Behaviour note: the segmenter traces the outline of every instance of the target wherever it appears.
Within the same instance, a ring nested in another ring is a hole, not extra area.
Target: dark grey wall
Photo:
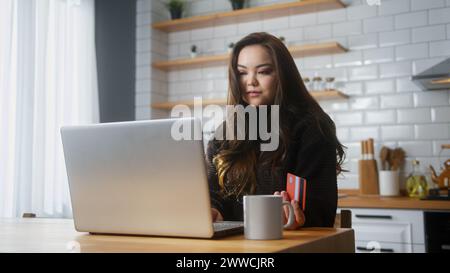
[[[135,50],[136,0],[96,0],[95,5],[96,39],[96,46],[98,73],[99,98],[100,114],[100,121],[105,122],[126,121],[135,120]]]

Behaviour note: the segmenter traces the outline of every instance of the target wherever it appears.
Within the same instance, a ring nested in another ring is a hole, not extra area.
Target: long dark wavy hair
[[[250,34],[237,42],[231,55],[228,70],[228,80],[229,84],[228,97],[228,105],[249,105],[243,100],[246,90],[242,90],[238,68],[238,58],[241,51],[244,47],[252,45],[261,45],[271,57],[276,75],[276,87],[273,105],[279,105],[279,144],[278,149],[272,152],[264,152],[265,156],[261,157],[259,142],[254,140],[226,140],[220,141],[219,152],[214,156],[213,161],[217,169],[219,184],[222,194],[229,196],[238,196],[255,193],[256,187],[256,180],[257,164],[262,164],[271,168],[273,173],[285,161],[292,139],[293,126],[303,119],[311,119],[323,135],[326,140],[336,147],[336,155],[337,159],[336,170],[337,175],[343,171],[341,167],[345,158],[344,147],[337,138],[335,124],[310,94],[306,88],[292,56],[281,40],[265,32]]]

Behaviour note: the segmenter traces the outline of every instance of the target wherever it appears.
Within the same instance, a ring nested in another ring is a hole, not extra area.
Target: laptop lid
[[[157,120],[101,124],[81,126],[62,127],[61,132],[76,230],[83,232],[121,234],[170,236],[212,238],[213,232],[209,192],[202,140],[176,140],[171,136],[172,126],[181,119]],[[199,120],[190,118],[191,129],[199,131],[201,137],[201,125]]]

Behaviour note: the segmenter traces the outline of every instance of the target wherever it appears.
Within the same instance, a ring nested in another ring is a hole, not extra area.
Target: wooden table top
[[[243,234],[214,240],[201,239],[133,236],[92,235],[75,231],[73,220],[63,219],[14,219],[2,218],[0,222],[0,252],[48,252],[52,253],[61,252],[134,252],[165,253],[264,253],[287,252],[355,252],[354,231],[350,229],[318,228],[306,228],[294,231],[284,231],[284,239],[263,241],[253,240],[245,240]]]

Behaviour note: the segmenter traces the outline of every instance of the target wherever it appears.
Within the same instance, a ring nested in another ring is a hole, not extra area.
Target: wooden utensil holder
[[[363,194],[374,195],[378,195],[379,193],[378,171],[377,164],[376,160],[372,159],[367,160],[359,160],[359,185],[360,193]]]

